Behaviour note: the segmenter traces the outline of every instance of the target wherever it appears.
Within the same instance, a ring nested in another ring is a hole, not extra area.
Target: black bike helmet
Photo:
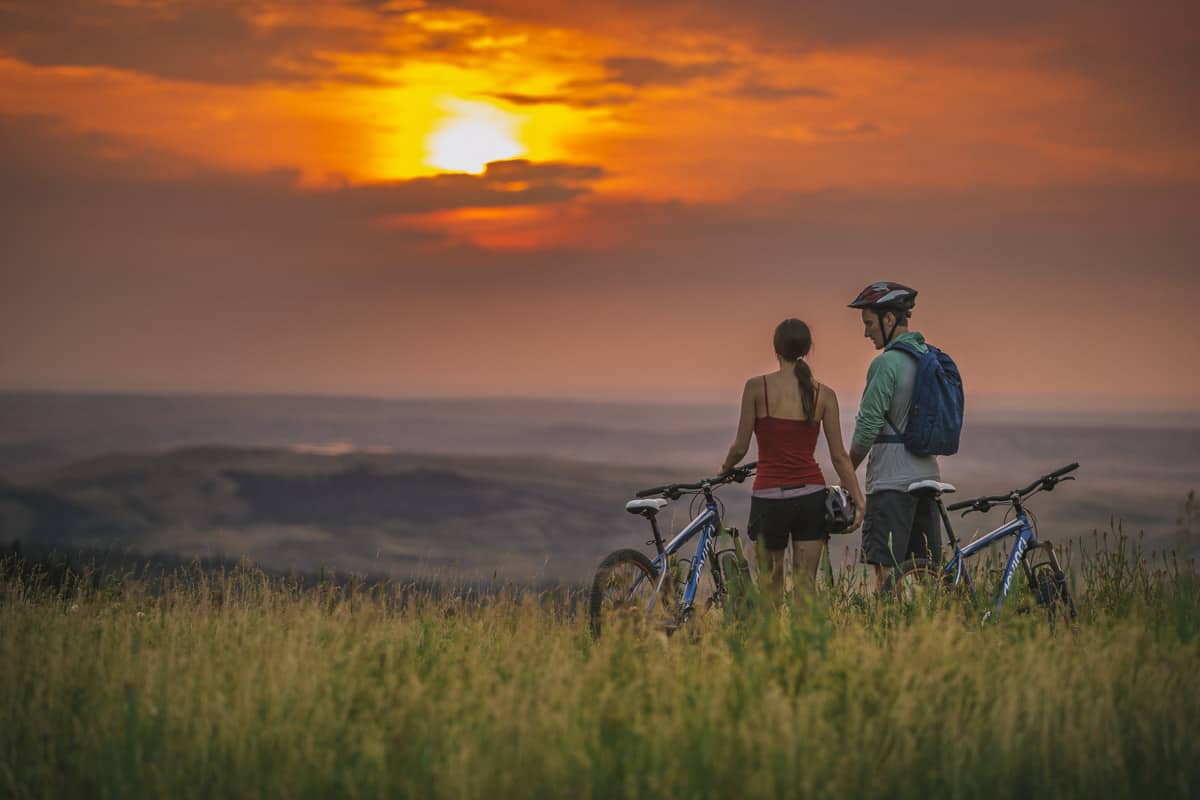
[[[884,281],[868,285],[848,306],[852,308],[865,308],[889,310],[908,310],[914,307],[918,292],[910,287],[892,281]]]
[[[846,531],[852,523],[855,515],[855,509],[854,504],[846,491],[840,486],[835,485],[827,488],[825,502],[825,530],[829,533],[840,533]]]
[[[889,281],[883,281],[869,285],[849,304],[849,308],[868,309],[873,310],[879,319],[881,331],[884,325],[883,318],[884,313],[890,311],[895,314],[896,320],[890,331],[886,331],[884,337],[884,345],[890,342],[896,327],[910,316],[909,312],[915,305],[917,291],[905,285]]]

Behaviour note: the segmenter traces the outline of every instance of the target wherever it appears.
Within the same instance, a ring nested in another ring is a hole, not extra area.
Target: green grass
[[[962,605],[936,612],[879,603],[842,577],[811,600],[770,612],[763,604],[736,621],[714,611],[676,637],[611,635],[594,644],[572,598],[518,591],[437,593],[402,586],[308,585],[246,569],[226,571],[183,570],[161,578],[122,576],[76,578],[54,583],[12,558],[0,569],[0,797],[648,797],[1003,797],[1190,796],[1200,779],[1200,585],[1193,566],[1146,558],[1134,545],[1095,541],[1076,556],[1075,582],[1081,613],[1077,626],[1051,628],[1038,613],[1009,613],[986,625]]]

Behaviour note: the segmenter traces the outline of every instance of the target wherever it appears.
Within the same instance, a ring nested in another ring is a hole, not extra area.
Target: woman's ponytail
[[[777,326],[774,336],[774,349],[779,356],[787,360],[795,361],[795,374],[799,384],[802,406],[806,419],[812,421],[816,413],[816,388],[811,369],[804,359],[810,351],[812,342],[811,332],[807,324],[800,320],[792,318],[783,321]]]
[[[816,413],[816,389],[811,369],[804,359],[800,358],[796,361],[795,374],[798,380],[803,410],[805,417],[808,421],[813,421]]]

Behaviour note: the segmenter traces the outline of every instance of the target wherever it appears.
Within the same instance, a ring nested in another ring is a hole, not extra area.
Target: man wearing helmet
[[[911,404],[916,368],[913,358],[893,346],[901,342],[923,354],[928,349],[922,334],[907,328],[917,291],[896,282],[879,282],[867,286],[849,306],[861,310],[864,334],[881,353],[871,363],[855,427],[850,454],[855,470],[869,454],[866,475],[866,510],[862,529],[864,562],[874,565],[878,588],[882,588],[886,575],[885,570],[915,556],[940,560],[941,536],[937,508],[931,500],[908,494],[907,487],[915,481],[940,478],[936,456],[916,456],[899,441],[877,441],[881,434],[903,434]]]

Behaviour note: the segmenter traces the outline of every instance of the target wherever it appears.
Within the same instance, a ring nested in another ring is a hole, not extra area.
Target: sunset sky
[[[991,406],[1200,409],[1200,6],[1193,2],[755,2],[550,2],[546,0],[234,2],[218,0],[0,0],[0,388],[138,391],[267,391],[397,395],[526,395],[735,402],[745,377],[774,367],[769,336],[780,318],[799,315],[815,329],[814,371],[854,401],[873,353],[848,302],[871,280],[899,280],[921,291],[913,325],[959,361],[971,396]]]

